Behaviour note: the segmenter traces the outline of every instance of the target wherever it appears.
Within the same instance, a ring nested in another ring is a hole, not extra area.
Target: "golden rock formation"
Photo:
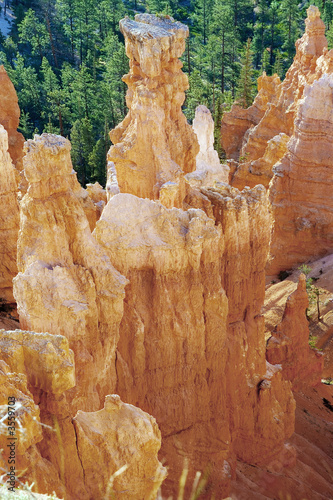
[[[16,173],[11,160],[8,150],[8,139],[7,132],[0,123],[0,176],[1,180],[0,185],[0,277],[0,299],[8,301],[13,301],[13,295],[12,291],[13,287],[12,281],[17,272],[16,260],[18,232],[19,228],[19,207],[17,199],[17,190]]]
[[[90,411],[98,409],[105,396],[111,392],[110,380],[115,379],[114,368],[115,347],[118,341],[118,327],[122,316],[125,279],[114,269],[109,260],[92,236],[82,205],[71,187],[77,183],[70,159],[70,142],[62,137],[43,134],[27,142],[24,163],[25,175],[30,186],[21,203],[21,223],[18,244],[18,274],[14,281],[14,294],[17,302],[21,325],[28,330],[65,335],[75,354],[77,384],[72,399],[72,408]]]
[[[333,103],[332,99],[333,81],[333,75],[324,75],[310,86],[306,86],[303,99],[299,101],[294,134],[288,145],[288,152],[274,168],[274,176],[271,182],[270,195],[274,224],[271,242],[271,261],[266,273],[273,276],[282,270],[289,269],[299,263],[306,261],[310,258],[322,256],[333,251],[333,202],[332,197],[333,181],[332,142],[330,137],[333,129]]]
[[[195,115],[193,122],[193,128],[196,134],[200,146],[200,150],[196,158],[196,170],[186,175],[185,177],[192,187],[197,187],[213,186],[215,182],[229,182],[229,167],[227,164],[221,165],[217,152],[214,148],[214,123],[210,111],[206,106],[201,105],[196,108]]]
[[[113,145],[108,152],[108,160],[115,164],[120,192],[133,194],[142,198],[161,199],[165,205],[181,207],[185,196],[185,186],[184,175],[196,169],[196,158],[199,148],[194,131],[188,124],[180,108],[185,99],[185,91],[188,87],[187,76],[181,71],[182,65],[179,59],[185,49],[185,39],[188,35],[188,27],[178,22],[174,22],[172,18],[161,18],[147,14],[137,14],[134,22],[127,17],[120,22],[120,28],[125,38],[126,53],[130,60],[130,73],[123,78],[129,87],[126,98],[129,112],[123,121],[109,134]]]
[[[8,134],[8,150],[15,167],[20,173],[22,169],[22,163],[24,138],[21,133],[17,132],[17,129],[19,125],[20,112],[17,95],[14,87],[4,67],[5,66],[0,66],[0,122],[6,130]]]
[[[84,482],[89,498],[109,498],[112,494],[116,499],[132,500],[155,500],[157,492],[166,475],[166,470],[157,459],[157,454],[161,446],[161,434],[154,418],[141,410],[129,404],[124,404],[117,395],[110,395],[106,397],[104,408],[98,412],[88,413],[79,411],[73,420],[77,439],[78,452],[84,473]],[[104,439],[100,440],[101,434]]]
[[[306,289],[306,279],[304,274],[300,274],[299,281],[297,289],[288,297],[283,317],[281,322],[277,327],[268,341],[266,355],[268,361],[273,364],[282,364],[282,374],[284,378],[291,381],[294,389],[298,389],[303,385],[310,386],[320,384],[322,376],[324,361],[324,357],[321,353],[310,348],[309,343],[309,325],[305,312],[309,304],[308,295]]]

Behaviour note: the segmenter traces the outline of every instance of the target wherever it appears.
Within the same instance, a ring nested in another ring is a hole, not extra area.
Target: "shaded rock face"
[[[84,474],[87,491],[91,498],[105,498],[112,497],[112,493],[117,499],[152,500],[156,498],[159,487],[166,475],[166,470],[156,458],[161,445],[161,434],[154,418],[141,410],[131,405],[123,403],[117,395],[110,395],[106,397],[104,408],[98,412],[90,413],[79,411],[74,419],[74,426],[76,431],[78,451]],[[104,441],[97,446],[100,441],[100,435],[104,436]],[[122,473],[117,475],[118,470]]]
[[[306,289],[306,277],[301,273],[297,288],[287,299],[285,310],[281,323],[278,325],[267,343],[266,359],[273,364],[281,364],[283,377],[292,382],[294,391],[302,387],[302,385],[313,386],[320,384],[322,376],[324,361],[323,354],[309,347],[309,325],[306,316],[306,309],[309,304],[308,295]]]
[[[210,484],[217,495],[226,495],[236,456],[251,463],[264,463],[280,451],[284,441],[293,431],[294,402],[289,382],[283,381],[279,368],[266,365],[265,354],[264,323],[260,311],[264,295],[265,266],[268,252],[270,219],[267,198],[263,187],[242,193],[223,184],[218,188],[202,190],[213,207],[216,222],[221,224],[222,230],[200,210],[170,210],[155,202],[123,194],[116,195],[109,201],[93,234],[110,257],[111,262],[131,281],[126,288],[124,315],[121,325],[117,356],[117,391],[122,398],[154,414],[163,434],[161,456],[166,456],[170,479],[167,491],[175,490],[184,454],[190,459],[190,471],[210,469]],[[279,414],[278,422],[273,416]],[[244,448],[244,441],[250,444]]]
[[[182,65],[179,59],[185,49],[185,39],[188,35],[188,28],[170,18],[160,18],[147,14],[137,14],[134,22],[128,18],[120,21],[120,28],[125,38],[126,53],[130,60],[130,73],[123,78],[129,87],[126,98],[129,111],[123,122],[116,127],[109,135],[113,144],[108,153],[108,160],[115,164],[120,192],[133,194],[142,198],[161,199],[165,205],[181,207],[185,196],[185,186],[184,175],[196,169],[196,158],[199,148],[196,137],[181,110],[185,97],[184,91],[188,88],[187,76],[181,71]]]
[[[228,159],[238,160],[247,135],[246,132],[257,126],[264,116],[269,104],[274,98],[281,83],[280,79],[276,74],[268,77],[265,72],[258,78],[258,93],[253,103],[248,109],[244,109],[235,103],[229,112],[224,114],[221,125],[221,143],[223,148],[226,153]]]
[[[22,134],[16,131],[19,125],[20,112],[17,95],[14,87],[4,67],[5,66],[0,66],[0,122],[6,130],[8,134],[8,150],[15,167],[20,172],[22,169],[22,162],[24,138]]]
[[[266,103],[266,108],[263,114],[254,126],[249,125],[245,131],[245,127],[232,128],[233,118],[233,112],[227,113],[223,117],[221,131],[227,138],[222,140],[222,144],[233,132],[242,144],[239,155],[241,160],[232,180],[232,185],[241,189],[246,185],[251,186],[262,182],[267,188],[271,176],[266,178],[267,169],[271,170],[275,162],[282,158],[273,154],[269,166],[263,157],[268,155],[269,141],[274,137],[281,133],[285,134],[289,137],[293,134],[298,102],[303,96],[305,85],[313,83],[331,65],[329,61],[331,56],[327,56],[327,41],[325,37],[325,26],[320,17],[320,13],[317,7],[311,6],[307,11],[308,16],[305,22],[306,26],[305,33],[296,43],[296,54],[292,65],[288,71],[282,84],[276,75],[272,76],[274,89]],[[247,116],[260,96],[260,90],[253,104],[248,110],[242,110],[243,114]],[[237,155],[226,152],[230,158],[238,159]],[[263,159],[258,163],[258,159]]]
[[[215,182],[229,182],[229,169],[228,165],[221,165],[218,155],[214,148],[214,123],[209,109],[205,106],[201,105],[196,108],[195,117],[193,121],[193,128],[196,134],[200,146],[200,150],[196,158],[196,169],[194,172],[190,173],[185,176],[191,186],[196,187],[213,186]]]
[[[261,312],[265,291],[265,268],[269,247],[270,214],[268,201],[264,187],[259,185],[252,189],[247,188],[241,192],[227,185],[222,185],[202,190],[212,204],[215,221],[221,224],[225,243],[223,252],[220,256],[220,269],[222,284],[229,301],[227,356],[224,370],[227,381],[227,395],[230,414],[230,430],[233,442],[233,448],[238,458],[246,462],[260,464],[268,463],[274,454],[278,454],[285,438],[293,433],[295,404],[291,391],[290,383],[282,380],[281,368],[265,363],[265,344],[264,319]],[[276,420],[275,410],[279,416]]]
[[[270,188],[270,198],[274,223],[271,241],[271,262],[266,272],[270,275],[275,275],[281,270],[288,269],[297,264],[316,256],[320,257],[333,250],[333,202],[332,198],[333,180],[332,144],[331,137],[333,129],[333,102],[332,98],[333,82],[333,75],[323,75],[320,79],[305,88],[304,97],[299,103],[298,111],[295,123],[295,132],[288,145],[288,152],[274,168],[274,175]]]
[[[0,127],[0,176],[1,180],[0,185],[0,299],[8,301],[13,301],[13,294],[12,290],[13,286],[12,281],[17,272],[16,258],[17,248],[17,242],[19,226],[19,207],[17,199],[17,192],[16,173],[11,160],[8,150],[8,136],[7,132],[1,124]]]
[[[189,458],[191,472],[202,470],[211,460],[214,449],[213,473],[216,489],[224,488],[229,479],[221,472],[229,455],[228,451],[230,439],[226,405],[224,368],[225,363],[226,325],[228,305],[219,274],[219,256],[223,242],[220,231],[201,210],[190,210],[168,209],[158,203],[126,194],[118,194],[110,200],[97,224],[94,235],[107,253],[113,263],[130,281],[126,288],[123,320],[120,327],[120,338],[117,350],[117,391],[123,399],[154,414],[161,429],[163,439],[161,457],[166,457],[174,489],[184,465],[184,454]]]

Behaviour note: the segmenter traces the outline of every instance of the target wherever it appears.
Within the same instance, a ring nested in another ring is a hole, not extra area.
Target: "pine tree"
[[[249,107],[252,104],[254,91],[254,81],[253,54],[251,46],[251,41],[252,40],[248,39],[245,47],[241,62],[241,71],[236,93],[236,97],[240,105],[245,108]]]

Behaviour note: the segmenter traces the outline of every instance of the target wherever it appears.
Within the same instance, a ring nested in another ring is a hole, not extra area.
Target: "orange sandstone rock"
[[[108,498],[113,496],[118,499],[149,500],[155,499],[159,488],[166,475],[166,470],[156,458],[161,445],[161,434],[154,418],[141,410],[129,404],[124,404],[117,395],[108,395],[105,401],[104,409],[93,413],[87,413],[79,411],[73,420],[76,432],[78,452],[84,473],[84,482],[89,498]],[[100,435],[104,438],[101,442]]]
[[[259,185],[251,190],[247,188],[241,192],[224,184],[218,185],[214,188],[204,189],[204,193],[211,201],[216,222],[221,224],[225,242],[224,249],[220,256],[220,269],[223,288],[226,292],[229,304],[227,355],[225,370],[228,406],[230,413],[230,426],[233,448],[238,458],[248,463],[265,464],[281,451],[285,439],[293,434],[295,404],[289,382],[283,381],[280,368],[266,364],[265,353],[264,319],[261,312],[265,291],[265,268],[269,247],[269,234],[270,222],[269,204],[264,187]]]
[[[29,189],[21,203],[21,224],[18,245],[18,274],[14,281],[14,294],[17,302],[21,325],[30,330],[65,335],[74,352],[76,365],[76,386],[71,396],[72,408],[90,410],[98,409],[105,396],[110,392],[115,376],[114,358],[118,337],[118,329],[123,310],[123,299],[125,280],[113,267],[108,258],[91,235],[87,219],[81,204],[71,188],[77,181],[70,160],[70,143],[62,137],[44,134],[26,142],[26,154],[24,158],[25,175],[29,183]]]
[[[333,81],[333,75],[323,75],[320,79],[305,88],[304,97],[299,103],[298,111],[295,123],[295,132],[288,145],[288,152],[274,168],[274,175],[270,188],[270,198],[274,223],[271,241],[271,260],[266,273],[273,276],[281,270],[289,269],[299,263],[306,261],[310,258],[327,254],[333,250],[333,202],[332,198],[333,180],[333,165],[332,158],[333,154],[331,136],[333,129],[333,103],[332,99]]]
[[[258,93],[252,105],[248,109],[244,109],[236,104],[233,105],[230,112],[224,114],[221,126],[221,144],[226,153],[228,159],[238,160],[245,139],[245,135],[247,131],[258,124],[265,114],[268,104],[274,99],[280,84],[280,79],[276,74],[270,77],[264,72],[258,79]]]
[[[181,71],[182,65],[179,59],[185,49],[185,39],[188,35],[188,27],[170,18],[160,18],[147,14],[137,14],[134,22],[127,17],[120,22],[120,28],[125,38],[126,52],[130,60],[130,73],[123,78],[128,87],[127,102],[129,112],[123,121],[109,134],[113,145],[108,152],[108,160],[115,164],[120,192],[133,194],[143,198],[158,199],[162,188],[161,200],[169,206],[181,207],[185,196],[185,187],[184,174],[194,171],[196,164],[195,159],[199,149],[195,134],[182,112],[181,107],[185,98],[185,91],[188,87],[187,76]]]
[[[0,66],[0,122],[8,133],[9,153],[15,166],[19,172],[22,170],[22,162],[24,138],[22,134],[16,131],[19,125],[20,110],[18,104],[18,98],[14,87],[4,67],[5,66]]]
[[[17,199],[17,187],[15,169],[12,164],[10,156],[8,152],[8,139],[7,132],[0,123],[0,176],[1,180],[0,185],[0,298],[9,301],[13,301],[13,295],[12,290],[13,286],[12,281],[17,272],[16,260],[18,232],[19,228],[19,207]]]
[[[309,347],[309,326],[305,311],[309,304],[306,288],[306,280],[304,274],[300,274],[299,281],[297,289],[288,297],[283,317],[281,322],[276,328],[272,335],[267,342],[266,356],[268,361],[273,364],[281,364],[283,377],[292,382],[294,390],[299,388],[304,384],[312,386],[320,384],[323,370],[324,360],[323,354]]]

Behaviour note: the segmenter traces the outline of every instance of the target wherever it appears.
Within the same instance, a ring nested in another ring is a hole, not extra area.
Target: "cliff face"
[[[266,356],[268,361],[273,364],[282,364],[282,374],[284,378],[291,381],[294,389],[298,389],[303,385],[310,386],[320,384],[323,370],[324,358],[322,354],[314,350],[309,347],[309,325],[305,312],[309,304],[308,295],[306,289],[306,281],[305,276],[301,273],[297,289],[288,297],[283,317],[281,323],[278,325],[267,343],[267,349]]]
[[[18,233],[19,227],[19,207],[17,199],[17,192],[16,173],[11,161],[8,151],[8,136],[6,131],[2,125],[0,125],[0,176],[1,180],[0,185],[0,276],[0,298],[9,301],[13,301],[12,284],[12,280],[17,273],[16,258]]]
[[[333,80],[333,75],[324,75],[310,86],[306,86],[303,99],[299,102],[298,111],[295,122],[295,132],[288,145],[288,152],[274,168],[274,175],[270,189],[270,198],[274,220],[274,225],[271,244],[271,262],[267,271],[270,276],[276,274],[281,270],[287,269],[312,257],[324,255],[333,249],[333,206],[332,195],[333,181],[332,144],[331,137],[333,129],[333,102],[332,98]]]
[[[117,358],[117,392],[126,400],[154,414],[163,434],[161,456],[166,456],[170,472],[169,488],[174,488],[185,453],[190,461],[190,470],[203,470],[211,464],[210,485],[218,495],[226,494],[236,457],[251,463],[264,463],[280,452],[286,438],[293,434],[294,404],[289,382],[283,381],[279,369],[265,364],[264,323],[260,311],[264,295],[265,266],[268,252],[270,219],[265,189],[259,186],[253,191],[241,193],[224,185],[220,188],[202,190],[212,205],[217,224],[221,223],[222,231],[199,210],[170,210],[154,202],[120,194],[110,199],[94,232],[94,236],[104,248],[113,264],[131,281],[126,288],[124,315],[120,328]],[[274,417],[277,411],[279,415],[278,422]],[[251,444],[244,448],[244,441]]]
[[[230,411],[230,429],[233,441],[233,447],[238,458],[246,462],[260,464],[269,463],[274,454],[278,454],[285,439],[293,433],[295,404],[291,391],[290,384],[283,381],[280,369],[265,363],[265,344],[264,321],[261,311],[265,290],[265,268],[269,247],[269,230],[271,221],[268,200],[263,186],[257,186],[253,190],[245,189],[242,193],[228,185],[202,190],[211,202],[216,223],[221,223],[225,243],[224,249],[220,256],[220,270],[223,288],[226,292],[229,301],[227,356],[225,370],[227,389],[228,407]],[[279,413],[278,421],[274,418],[274,410]],[[244,442],[249,443],[245,448]]]
[[[5,66],[0,66],[0,122],[6,130],[8,134],[8,150],[15,167],[16,167],[19,172],[22,170],[22,162],[24,138],[22,134],[16,131],[19,125],[20,112],[17,95],[14,87],[4,67]]]
[[[178,59],[185,50],[185,39],[188,35],[188,28],[180,23],[167,18],[160,18],[146,14],[138,14],[132,22],[128,17],[120,22],[120,28],[125,38],[126,53],[130,60],[130,73],[123,78],[129,87],[126,100],[129,111],[123,122],[109,134],[114,145],[109,149],[108,160],[115,164],[120,192],[133,194],[143,198],[162,199],[165,205],[181,207],[185,194],[185,183],[183,175],[196,169],[195,159],[199,149],[196,137],[181,110],[185,97],[184,91],[188,88],[188,80],[181,70],[182,64]]]
[[[191,472],[204,469],[211,459],[212,449],[214,454],[212,475],[217,489],[224,488],[229,479],[223,475],[224,462],[229,456],[228,450],[230,438],[226,407],[224,367],[225,362],[226,324],[228,305],[219,274],[219,254],[223,243],[219,229],[199,210],[168,209],[158,203],[126,194],[118,194],[111,199],[97,224],[94,235],[107,253],[112,262],[130,281],[126,288],[124,315],[120,327],[120,337],[117,353],[117,391],[123,399],[155,415],[162,432],[162,447],[161,456],[166,456],[171,480],[175,489],[179,474],[184,466],[183,459],[185,454],[189,459]]]
[[[190,185],[195,188],[207,186],[213,186],[215,182],[229,182],[229,165],[221,165],[217,152],[214,148],[214,123],[209,109],[205,106],[201,105],[196,108],[195,115],[193,122],[193,129],[199,142],[200,150],[196,158],[196,169],[194,172],[190,173],[185,176]]]

